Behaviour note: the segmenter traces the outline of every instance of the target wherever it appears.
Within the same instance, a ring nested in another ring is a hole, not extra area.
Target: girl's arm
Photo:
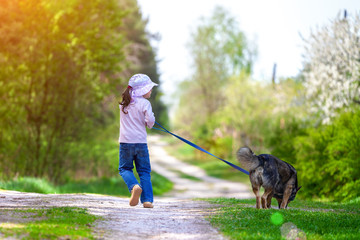
[[[154,126],[155,122],[155,118],[154,114],[152,110],[152,107],[149,101],[146,101],[145,108],[144,106],[145,122],[146,126],[151,129]]]

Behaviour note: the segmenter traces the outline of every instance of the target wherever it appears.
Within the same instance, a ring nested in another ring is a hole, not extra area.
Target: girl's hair
[[[122,96],[122,101],[118,103],[122,106],[121,108],[123,112],[123,113],[127,114],[129,112],[125,111],[125,108],[129,105],[131,101],[131,97],[130,92],[131,88],[129,85],[123,93]]]

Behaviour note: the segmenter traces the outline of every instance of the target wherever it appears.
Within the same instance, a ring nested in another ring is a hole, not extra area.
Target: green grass
[[[46,194],[55,193],[92,193],[109,195],[118,196],[130,196],[129,192],[126,185],[120,176],[116,177],[108,178],[95,178],[83,180],[71,181],[65,184],[57,186],[49,182],[44,179],[40,179],[29,177],[22,177],[8,181],[0,181],[0,189],[14,190],[24,192],[33,192]],[[153,189],[154,195],[159,196],[171,190],[173,186],[172,182],[160,175],[155,172],[152,172],[152,177]]]
[[[168,144],[165,149],[171,155],[183,161],[188,163],[199,167],[205,170],[208,175],[214,177],[228,180],[233,181],[241,182],[249,184],[249,176],[237,170],[218,159],[213,157],[194,148],[186,144],[175,138],[170,136],[167,136],[162,138]],[[226,160],[235,164],[235,165],[239,165],[236,160],[232,158],[233,159],[224,159]]]
[[[215,213],[209,216],[210,223],[232,239],[284,239],[288,233],[289,235],[288,226],[296,227],[292,233],[298,232],[298,234],[305,234],[307,240],[316,239],[360,239],[360,200],[346,203],[329,203],[310,201],[295,200],[289,204],[289,208],[285,210],[272,209],[266,210],[254,208],[255,204],[255,199],[245,200],[219,198],[215,199],[207,199],[210,203],[217,204]],[[275,201],[271,203],[276,206]]]
[[[154,172],[152,172],[152,177],[153,191],[154,195],[160,196],[169,191],[172,190],[173,186],[173,183],[166,178]]]
[[[0,209],[0,213],[2,217],[6,216],[11,217],[12,222],[0,223],[0,237],[4,236],[6,237],[15,236],[19,239],[29,239],[33,240],[40,239],[93,239],[91,232],[91,226],[98,217],[87,213],[86,209],[71,207],[59,207],[55,208],[43,209],[13,210]]]
[[[175,169],[168,169],[170,170],[178,175],[179,177],[187,179],[194,181],[202,181],[201,179],[191,175],[189,175],[179,170]]]

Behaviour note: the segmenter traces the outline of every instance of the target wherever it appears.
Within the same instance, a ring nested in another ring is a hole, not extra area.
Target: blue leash
[[[193,147],[214,157],[226,163],[236,169],[248,175],[249,175],[249,172],[244,169],[239,167],[240,166],[234,165],[234,164],[216,156],[202,148],[195,144],[173,133],[169,131],[162,126],[157,122],[155,122],[158,126],[162,128],[162,129],[154,127],[151,129],[154,129],[162,131],[168,133],[184,142]]]

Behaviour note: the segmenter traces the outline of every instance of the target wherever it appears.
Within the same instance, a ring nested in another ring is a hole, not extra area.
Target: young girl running
[[[122,93],[122,100],[119,106],[120,108],[120,135],[119,140],[120,144],[119,157],[119,172],[131,193],[131,197],[129,202],[130,206],[137,206],[141,195],[141,202],[145,208],[153,208],[153,192],[150,173],[151,171],[150,161],[147,143],[147,138],[146,127],[152,128],[155,122],[155,118],[153,113],[151,103],[146,99],[150,98],[153,87],[159,85],[151,81],[151,80],[147,75],[141,74],[136,74],[130,78],[127,89]],[[140,185],[138,182],[133,173],[133,162],[135,162],[136,169],[139,175],[140,181]]]

